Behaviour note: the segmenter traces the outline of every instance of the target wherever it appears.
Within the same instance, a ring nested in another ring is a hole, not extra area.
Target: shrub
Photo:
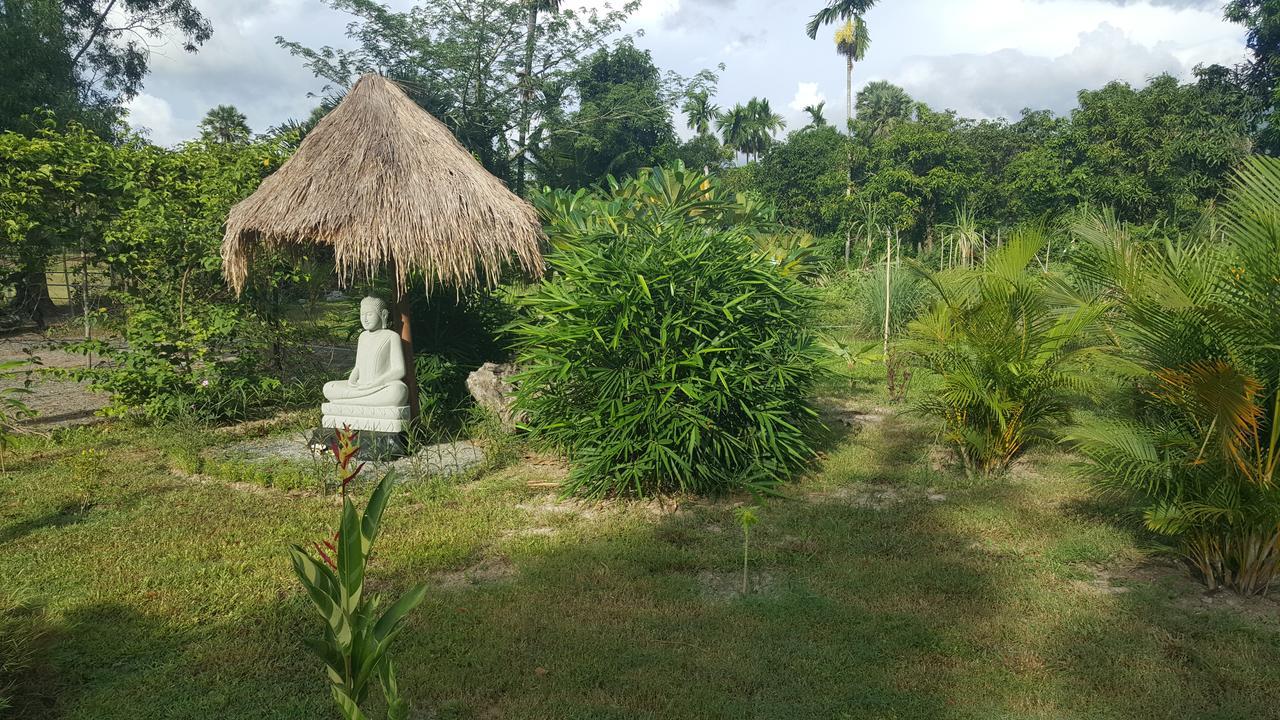
[[[569,452],[574,466],[565,491],[595,497],[613,494],[645,495],[672,491],[713,492],[735,487],[769,489],[814,455],[803,426],[813,416],[805,403],[817,374],[818,354],[811,331],[815,305],[811,290],[778,269],[755,249],[751,237],[760,218],[736,199],[722,196],[706,177],[678,169],[652,171],[599,195],[555,193],[537,199],[555,249],[548,257],[551,279],[521,301],[525,318],[511,326],[523,371],[519,377],[518,406],[528,412],[531,436]]]
[[[1068,421],[1073,394],[1086,392],[1089,385],[1081,373],[1100,346],[1099,332],[1104,305],[1074,292],[1058,277],[1029,268],[1045,243],[1043,234],[1025,230],[1011,238],[1008,244],[990,255],[986,265],[935,272],[916,265],[914,269],[932,285],[939,295],[932,308],[912,324],[904,348],[913,365],[938,374],[942,386],[915,404],[916,411],[942,420],[944,439],[956,447],[967,471],[985,473],[1004,469],[1031,444],[1054,437],[1056,427]]]
[[[1280,160],[1259,157],[1245,163],[1225,210],[1226,226],[1221,238],[1208,237],[1182,244],[1143,245],[1115,223],[1100,218],[1077,223],[1076,233],[1083,243],[1080,271],[1116,298],[1121,312],[1115,326],[1141,402],[1135,417],[1101,421],[1074,429],[1071,439],[1090,462],[1086,469],[1102,490],[1139,497],[1148,529],[1173,540],[1211,588],[1228,586],[1244,594],[1265,593],[1280,568],[1280,489],[1275,482],[1280,455],[1280,214],[1275,188],[1280,187]]]

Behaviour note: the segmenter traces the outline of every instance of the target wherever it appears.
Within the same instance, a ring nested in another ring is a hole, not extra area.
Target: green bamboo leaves
[[[565,490],[590,497],[678,492],[710,493],[736,487],[770,489],[814,456],[804,425],[813,417],[806,404],[823,356],[812,332],[815,301],[809,289],[759,250],[755,235],[779,230],[767,210],[721,192],[703,175],[677,168],[646,173],[597,195],[550,193],[536,200],[555,251],[548,256],[551,278],[522,301],[524,319],[510,327],[523,368],[517,397],[533,437],[570,453],[574,468]]]
[[[324,639],[308,639],[307,644],[324,663],[334,700],[347,720],[366,719],[360,708],[375,677],[381,686],[387,705],[387,720],[397,720],[407,717],[407,703],[400,697],[393,666],[386,652],[402,628],[403,619],[425,598],[426,585],[413,587],[379,615],[380,597],[364,594],[365,571],[394,482],[394,471],[385,475],[372,494],[363,513],[358,513],[349,496],[344,498],[340,530],[336,537],[336,559],[321,553],[324,562],[317,560],[301,546],[295,545],[289,550],[293,567],[308,596],[325,623]]]

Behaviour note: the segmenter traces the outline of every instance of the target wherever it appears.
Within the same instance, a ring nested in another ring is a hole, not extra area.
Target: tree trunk
[[[16,277],[15,296],[10,306],[19,317],[34,321],[38,329],[43,330],[47,327],[47,316],[56,309],[49,294],[46,273],[47,257],[24,259]]]
[[[412,318],[411,303],[405,291],[404,279],[397,277],[395,281],[395,305],[399,316],[400,328],[400,335],[405,359],[406,373],[404,381],[408,388],[410,412],[410,427],[415,429],[420,415],[419,390],[416,375],[412,334]]]
[[[529,4],[524,61],[524,76],[521,83],[522,92],[520,125],[518,139],[519,154],[517,158],[516,183],[516,194],[523,196],[526,184],[527,140],[531,125],[533,94],[533,63],[535,48],[538,9],[536,3],[530,0]]]
[[[851,123],[853,118],[852,74],[854,65],[852,57],[847,57],[846,90],[846,102],[847,106],[846,111],[846,126],[848,131],[852,133]]]

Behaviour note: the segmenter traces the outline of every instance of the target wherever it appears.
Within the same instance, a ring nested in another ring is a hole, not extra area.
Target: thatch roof
[[[438,284],[464,288],[480,282],[496,283],[502,266],[513,261],[532,276],[542,275],[541,228],[534,209],[481,166],[443,124],[415,104],[394,83],[378,75],[364,75],[341,102],[306,137],[294,155],[250,196],[231,209],[222,246],[223,274],[238,293],[244,288],[252,252],[259,246],[286,248],[312,244],[333,245],[340,282],[371,277],[390,265],[401,283],[411,270],[424,272],[428,289]]]

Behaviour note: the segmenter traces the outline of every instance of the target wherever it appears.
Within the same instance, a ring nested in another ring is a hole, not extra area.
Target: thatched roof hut
[[[415,104],[391,81],[372,73],[361,77],[340,104],[308,134],[295,154],[250,196],[231,209],[222,246],[223,272],[237,293],[244,288],[254,247],[284,247],[317,244],[333,246],[340,282],[371,278],[389,266],[400,288],[412,269],[424,273],[428,290],[439,284],[463,289],[479,283],[496,284],[502,266],[513,262],[533,277],[542,275],[541,244],[543,237],[535,210],[484,169],[443,124]]]

